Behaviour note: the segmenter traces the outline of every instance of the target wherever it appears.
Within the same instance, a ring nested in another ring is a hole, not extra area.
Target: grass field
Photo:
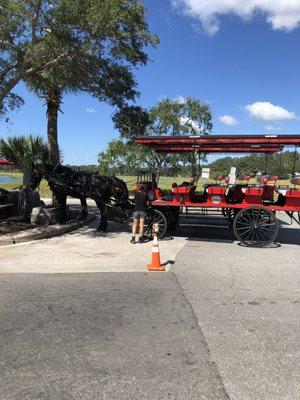
[[[0,175],[7,176],[18,179],[18,182],[8,183],[0,183],[0,187],[7,190],[11,190],[22,186],[22,173],[12,173],[0,170]],[[162,191],[170,191],[173,182],[177,182],[179,184],[184,181],[189,180],[189,178],[180,176],[176,178],[170,177],[161,177],[159,182],[159,186]],[[43,198],[47,198],[51,197],[51,192],[47,183],[45,180],[42,180],[39,190],[40,196]],[[127,184],[128,188],[131,193],[135,190],[136,178],[135,176],[117,176],[124,180]],[[277,182],[277,186],[278,185],[292,186],[289,180],[281,180]],[[204,180],[200,179],[198,185],[198,189],[200,191]],[[214,183],[214,180],[210,179],[211,180],[206,180],[206,183]],[[256,179],[252,179],[249,183],[256,183]]]
[[[22,187],[22,183],[23,175],[22,173],[15,173],[5,172],[0,170],[0,175],[3,176],[8,176],[13,178],[18,179],[18,181],[10,183],[1,183],[0,181],[0,187],[5,189],[7,190],[11,190],[17,188]],[[51,197],[51,192],[47,183],[44,179],[41,183],[39,190],[40,196],[46,198]]]

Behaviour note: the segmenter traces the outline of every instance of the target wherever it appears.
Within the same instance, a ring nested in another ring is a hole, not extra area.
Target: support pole
[[[294,155],[293,164],[293,168],[292,172],[293,170],[292,176],[295,176],[296,168],[296,162],[297,152],[297,148],[295,145]]]
[[[266,152],[265,157],[265,171],[264,171],[267,176],[268,161],[268,155]]]

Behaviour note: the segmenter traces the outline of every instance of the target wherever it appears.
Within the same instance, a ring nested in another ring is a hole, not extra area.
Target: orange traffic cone
[[[146,267],[148,267],[148,271],[165,271],[165,265],[161,263],[160,258],[160,254],[158,240],[158,233],[159,231],[158,224],[153,224],[153,239],[152,256],[151,263]]]

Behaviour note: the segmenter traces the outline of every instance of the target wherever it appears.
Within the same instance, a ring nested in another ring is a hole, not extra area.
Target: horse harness
[[[96,193],[91,190],[92,185],[90,182],[90,190],[87,192],[83,192],[75,190],[73,186],[70,185],[70,184],[77,172],[73,172],[67,181],[68,182],[62,182],[54,177],[50,176],[47,179],[49,184],[53,183],[63,188],[67,188],[77,194],[86,197],[96,196],[99,193]],[[111,197],[109,199],[110,201],[114,201],[118,206],[122,205],[122,202],[118,202],[115,198]],[[114,188],[116,191],[116,184]],[[57,168],[55,167],[53,171]]]

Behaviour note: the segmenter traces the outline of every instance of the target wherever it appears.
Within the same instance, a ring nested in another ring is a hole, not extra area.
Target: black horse
[[[66,211],[66,200],[67,196],[74,197],[80,199],[82,208],[82,218],[86,219],[88,213],[86,199],[90,198],[94,200],[101,213],[101,220],[97,230],[100,232],[107,232],[107,204],[119,206],[123,209],[129,209],[130,207],[128,190],[125,182],[115,177],[101,175],[97,173],[83,172],[77,172],[68,167],[63,166],[59,164],[55,166],[48,164],[38,164],[33,166],[31,171],[29,187],[33,189],[37,188],[43,178],[47,180],[49,186],[59,205],[61,217],[59,222],[65,222],[67,218]]]

